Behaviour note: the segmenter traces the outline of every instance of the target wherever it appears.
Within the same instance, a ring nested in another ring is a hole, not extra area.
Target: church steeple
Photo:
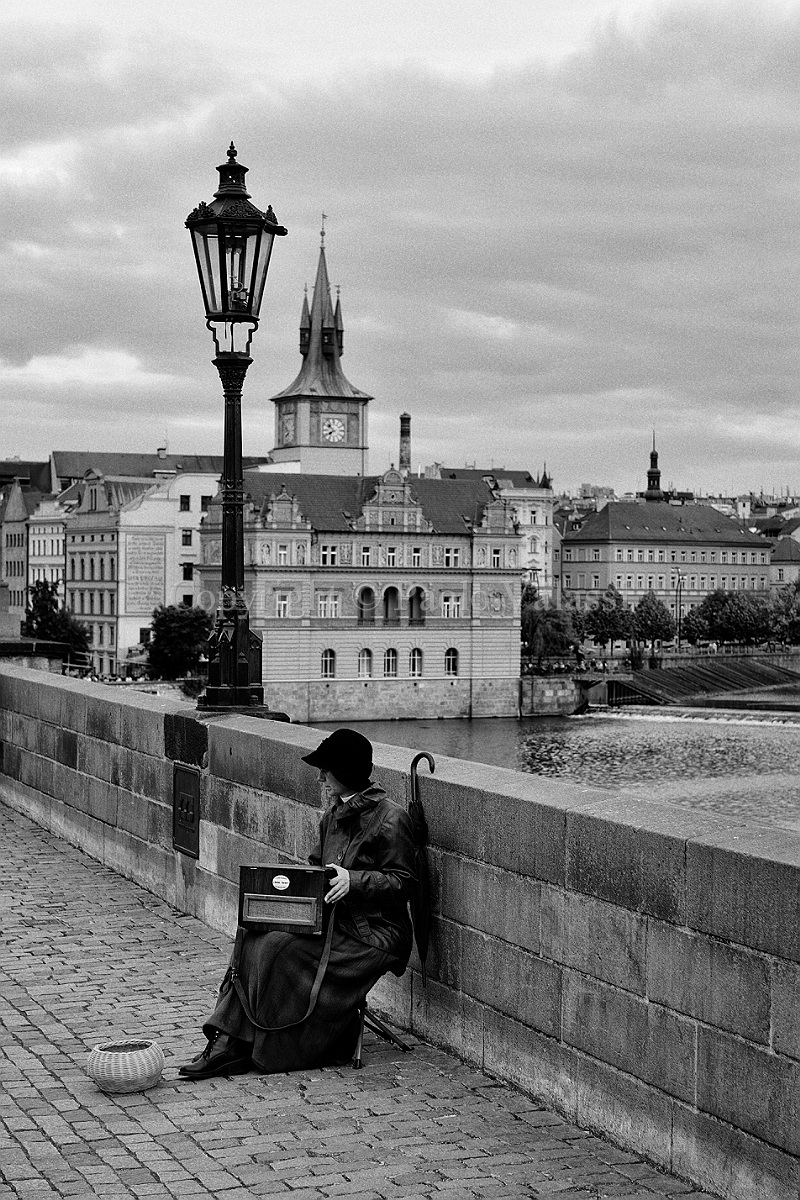
[[[645,493],[645,501],[664,501],[664,496],[661,486],[661,474],[658,464],[658,453],[656,449],[655,434],[653,430],[653,440],[652,449],[650,453],[650,467],[647,473],[647,489]]]
[[[372,397],[351,384],[342,371],[341,360],[344,344],[344,324],[338,287],[334,306],[328,274],[323,216],[317,271],[310,305],[307,290],[303,300],[299,334],[299,348],[302,364],[298,375],[288,387],[272,397],[275,407],[275,445],[270,453],[275,469],[285,468],[313,473],[338,474],[365,474],[367,470],[367,406]]]

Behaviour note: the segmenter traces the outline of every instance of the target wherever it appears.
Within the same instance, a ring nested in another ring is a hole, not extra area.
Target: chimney
[[[403,478],[407,478],[411,470],[411,417],[407,412],[400,415],[400,436],[399,469]]]
[[[157,452],[158,458],[162,460],[166,459],[167,455],[167,446],[162,446],[157,448]]]

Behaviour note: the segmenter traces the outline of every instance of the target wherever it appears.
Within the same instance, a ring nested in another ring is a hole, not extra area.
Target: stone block
[[[42,757],[40,760],[40,767],[39,788],[42,793],[49,796],[56,796],[54,781],[56,765],[52,759],[48,757]]]
[[[575,1120],[581,1127],[611,1138],[624,1148],[668,1168],[670,1163],[672,1114],[676,1103],[671,1097],[610,1065],[591,1058],[576,1056],[574,1060],[575,1082]]]
[[[800,1192],[800,1160],[704,1114],[675,1103],[673,1118],[671,1171],[691,1179],[700,1187],[732,1200],[796,1200]]]
[[[699,1026],[697,1102],[698,1108],[790,1154],[800,1157],[800,1063],[704,1026]]]
[[[232,717],[209,722],[208,735],[209,769],[211,774],[246,786],[253,789],[260,789],[264,782],[263,756],[265,751],[263,741],[258,735],[257,720],[237,717]]]
[[[218,876],[205,876],[202,871],[198,871],[198,882],[196,915],[212,928],[224,933],[232,938],[235,934],[237,923],[238,897],[238,885]],[[213,981],[216,987],[220,981],[226,966],[221,963],[220,979]]]
[[[426,966],[429,978],[451,988],[463,988],[462,977],[462,930],[459,924],[434,916],[431,922],[430,937]]]
[[[467,1061],[480,1066],[483,1059],[483,1022],[484,1006],[464,994],[447,987],[430,978],[424,987],[420,976],[415,971],[412,982],[412,1000],[411,1027],[417,1036],[453,1051]]]
[[[36,790],[40,790],[40,759],[38,755],[22,748],[18,748],[17,767],[16,777],[19,781]]]
[[[565,1043],[662,1091],[690,1103],[694,1103],[696,1075],[696,1026],[694,1022],[648,1003],[632,994],[595,981],[571,971],[565,971],[564,979],[563,1039]]]
[[[50,827],[53,833],[63,838],[99,861],[104,861],[104,824],[87,813],[62,806],[54,802],[51,809]]]
[[[163,715],[164,750],[166,757],[174,761],[199,767],[206,765],[208,746],[208,725],[193,714],[173,713],[168,712]]]
[[[120,739],[122,701],[117,698],[117,692],[109,688],[105,688],[102,695],[87,695],[85,731],[88,737],[92,737],[104,742],[118,744]]]
[[[295,852],[295,805],[285,799],[266,792],[257,791],[232,784],[231,789],[232,808],[230,826],[231,830],[256,844],[264,844],[290,854]]]
[[[784,830],[750,829],[732,831],[691,841],[687,848],[687,864],[689,899],[686,923],[691,927],[725,940],[800,963],[800,835]]]
[[[86,801],[85,811],[94,818],[110,825],[117,826],[117,788],[106,781],[88,776],[84,776],[84,797]]]
[[[171,709],[162,698],[140,694],[130,695],[126,693],[124,697],[125,703],[121,705],[119,737],[121,745],[136,751],[160,758],[165,756],[164,722]]]
[[[629,910],[583,895],[545,886],[541,896],[541,952],[544,956],[580,972],[641,995],[645,993],[647,919]]]
[[[483,1069],[496,1077],[506,1080],[571,1117],[574,1113],[576,1100],[576,1076],[574,1056],[555,1039],[547,1037],[506,1015],[487,1008],[483,1014]]]
[[[367,998],[370,1010],[383,1017],[398,1028],[401,1038],[404,1030],[410,1030],[412,1026],[412,974],[408,970],[400,979],[390,973],[382,977],[370,991]]]
[[[800,1060],[800,967],[791,963],[779,962],[774,965],[772,999],[773,1023],[773,1047],[775,1051],[793,1058]]]
[[[498,794],[486,797],[483,803],[485,830],[485,857],[487,862],[495,864],[507,870],[556,884],[564,884],[566,815],[559,807],[536,803],[531,798]]]
[[[60,702],[58,719],[57,723],[61,728],[72,730],[79,734],[85,733],[86,725],[87,699],[84,689],[84,685],[78,680],[65,680],[63,682],[63,689],[60,693]]]
[[[56,761],[73,769],[77,769],[78,761],[78,745],[79,735],[73,730],[64,728],[57,731],[54,749],[54,756]]]
[[[295,837],[293,855],[298,861],[306,862],[310,853],[318,843],[319,837],[319,824],[321,813],[302,804],[294,804]]]
[[[145,797],[172,803],[174,764],[168,760],[131,751],[131,778],[129,786],[131,790]]]
[[[38,734],[40,723],[38,719],[29,715],[21,713],[14,713],[12,717],[12,727],[11,740],[20,748],[27,751],[35,751],[38,743]]]
[[[440,868],[441,912],[450,919],[520,946],[534,953],[539,951],[539,923],[540,885],[532,879],[448,854],[438,855],[431,854],[431,860]]]
[[[144,800],[147,816],[146,839],[149,843],[170,853],[173,853],[173,814],[171,802],[168,806],[155,800]]]
[[[462,936],[461,989],[469,995],[539,1031],[554,1036],[560,1035],[561,991],[561,972],[559,967],[497,939],[463,928]]]
[[[116,744],[86,736],[79,738],[77,769],[84,774],[100,780],[110,782],[112,774],[112,763],[118,759],[119,748]]]
[[[751,1040],[768,1044],[770,1035],[771,975],[768,959],[708,937],[651,920],[648,933],[647,950],[647,993],[650,1000]]]
[[[118,788],[117,793],[117,824],[120,829],[144,841],[147,836],[149,801],[123,788]]]
[[[695,827],[679,809],[636,800],[608,798],[588,811],[570,813],[567,817],[567,888],[603,899],[636,912],[643,912],[668,920],[684,923],[686,900],[685,845],[687,833],[683,830]]]

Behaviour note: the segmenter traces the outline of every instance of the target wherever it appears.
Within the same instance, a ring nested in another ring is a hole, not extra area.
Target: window
[[[115,580],[115,561],[113,557],[109,560],[109,577],[111,580]]]
[[[616,588],[621,591],[623,586],[623,576],[617,574],[616,579]]]
[[[206,513],[209,511],[210,507],[213,497],[210,495],[202,495],[200,501],[201,513]]]
[[[414,678],[418,678],[422,676],[422,671],[423,661],[422,650],[418,648],[414,648],[410,651],[409,658],[409,677]]]
[[[623,561],[624,557],[624,552],[622,548],[617,548],[615,552],[615,561],[619,562]]]
[[[760,564],[765,566],[766,562],[766,556],[765,552],[761,552],[760,555]]]
[[[413,547],[411,556],[412,558],[412,567],[420,567],[422,560],[422,551],[420,547]]]
[[[151,627],[141,627],[139,630],[139,644],[146,645],[150,643]]]
[[[626,557],[628,562],[634,562],[634,550],[629,548],[627,551],[627,555]]]
[[[784,569],[782,568],[778,568],[778,581],[783,583],[784,579]]]
[[[322,652],[321,659],[321,677],[324,679],[331,679],[335,678],[336,654],[333,649],[326,649]]]
[[[662,549],[658,550],[657,559],[658,562],[661,563],[665,562],[665,551]]]
[[[284,566],[288,564],[289,554],[289,549],[287,544],[278,544],[277,561],[278,565]]]
[[[690,559],[692,563],[696,563],[697,561],[697,552],[693,550],[691,553]]]
[[[386,565],[389,567],[397,567],[397,548],[393,546],[391,547],[387,547],[386,554]]]
[[[458,649],[450,647],[445,651],[444,668],[445,676],[452,677],[458,676],[458,668],[459,658]]]
[[[644,551],[641,549],[637,549],[637,562],[644,562]]]
[[[383,669],[384,677],[391,678],[397,677],[398,673],[398,653],[396,649],[392,648],[387,648],[384,653],[383,664]]]
[[[399,595],[397,589],[393,587],[388,587],[385,592],[383,599],[383,615],[384,623],[388,625],[399,625],[400,621]]]
[[[443,618],[460,618],[462,614],[462,599],[461,595],[447,594],[443,594],[441,598],[441,613]]]
[[[637,589],[643,589],[644,583],[644,577],[641,575],[637,575]]]
[[[599,589],[600,585],[600,576],[597,574],[592,574],[592,588]]]
[[[564,561],[569,562],[573,561],[572,556],[573,552],[571,548],[564,548]]]
[[[358,659],[358,678],[372,678],[373,658],[372,651],[367,648],[359,650]]]
[[[179,508],[180,512],[189,512],[191,509],[191,499],[190,495],[182,494],[180,496]]]
[[[420,626],[425,624],[425,598],[424,589],[417,587],[410,592],[408,604],[409,618],[409,625],[414,626]]]
[[[600,548],[592,548],[592,561],[596,562],[600,561]]]
[[[493,569],[501,569],[501,549],[497,548],[492,548],[491,555],[491,563]]]
[[[367,567],[371,566],[371,546],[361,546],[361,567]]]
[[[111,615],[115,615],[115,596],[112,592],[109,596],[109,611]]]
[[[374,624],[375,618],[375,595],[372,588],[366,587],[361,589],[357,599],[358,624],[363,625]]]
[[[320,550],[320,562],[322,566],[336,566],[338,557],[338,546],[329,544],[322,544]]]
[[[183,529],[181,535],[181,544],[184,546],[192,546],[192,530]]]
[[[563,578],[563,583],[565,588],[570,589],[572,586],[572,579],[571,574],[565,574]]]
[[[460,565],[460,548],[456,547],[445,547],[444,552],[444,567],[458,568]]]
[[[720,555],[720,562],[724,564],[728,562],[728,554],[726,551],[722,551]]]
[[[339,595],[331,592],[325,593],[317,593],[317,615],[321,618],[337,618],[340,613],[340,599]]]
[[[660,590],[664,588],[665,584],[665,577],[662,575],[658,575],[658,587]]]
[[[99,563],[99,577],[101,581],[105,579],[105,558],[100,558]]]
[[[184,581],[189,581],[193,580],[193,564],[187,563],[182,565],[182,577]]]
[[[193,599],[194,599],[192,594],[184,594],[182,597],[182,603],[185,607],[189,608],[193,607]]]
[[[289,617],[290,605],[290,594],[285,592],[278,592],[275,597],[276,603],[275,612],[276,618],[284,619]]]
[[[647,553],[647,561],[649,562],[653,562],[654,560],[654,551],[650,548]]]

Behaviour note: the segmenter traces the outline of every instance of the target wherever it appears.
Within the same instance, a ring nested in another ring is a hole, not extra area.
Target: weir
[[[425,988],[415,960],[404,978],[381,981],[370,1004],[409,1030],[553,1105],[573,1120],[730,1200],[797,1200],[800,1172],[800,835],[497,768],[438,757],[436,775],[418,780],[430,827],[434,930]],[[0,669],[0,799],[177,907],[228,933],[235,927],[238,864],[273,857],[302,862],[312,842],[321,808],[316,773],[299,758],[320,739],[313,729],[240,717],[200,720],[181,703],[4,665]],[[409,751],[376,745],[376,778],[400,802],[409,802]]]

